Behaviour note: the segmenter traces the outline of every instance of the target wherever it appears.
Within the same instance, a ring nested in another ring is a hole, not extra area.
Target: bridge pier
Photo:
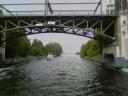
[[[120,16],[118,16],[116,23],[116,25],[115,29],[116,29],[115,35],[116,39],[115,44],[110,45],[104,48],[103,49],[104,59],[109,60],[108,59],[110,60],[111,58],[110,54],[112,54],[114,57],[115,66],[116,65],[120,67],[127,66],[128,66],[128,14],[120,14]],[[107,59],[106,58],[107,56]]]
[[[121,55],[120,50],[120,46],[113,44],[114,45],[110,45],[106,47],[104,47],[102,51],[103,55],[104,58],[102,59],[104,59],[103,62],[109,64],[115,64],[117,56],[118,57],[120,57],[120,53]]]
[[[5,60],[5,42],[0,42],[0,62],[4,62]],[[0,33],[0,41],[2,41],[6,39],[6,35],[5,32],[1,32],[3,33]]]

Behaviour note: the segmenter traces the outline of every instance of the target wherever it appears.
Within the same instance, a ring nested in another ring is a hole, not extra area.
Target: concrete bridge
[[[127,22],[126,15],[108,14],[107,13],[102,11],[102,0],[98,2],[88,3],[90,2],[82,3],[50,3],[46,0],[44,4],[46,9],[43,11],[38,11],[40,10],[34,11],[11,11],[4,7],[4,5],[8,6],[21,5],[39,5],[42,3],[18,4],[1,4],[2,8],[7,11],[8,15],[4,14],[0,16],[0,30],[1,38],[0,43],[1,41],[0,54],[1,60],[4,61],[5,59],[5,44],[6,40],[10,40],[10,39],[18,37],[18,36],[17,36],[10,38],[6,38],[6,33],[15,30],[23,29],[23,33],[19,36],[25,35],[35,34],[42,33],[61,33],[72,34],[86,37],[91,38],[97,40],[103,44],[104,45],[103,52],[103,54],[107,57],[105,58],[111,59],[106,54],[110,55],[110,54],[114,55],[115,59],[119,57],[121,57],[125,60],[126,59],[128,59],[127,48],[127,44],[125,44],[127,40],[127,38],[124,42],[124,37],[126,37],[128,32],[127,31]],[[93,4],[97,4],[96,8],[93,10],[52,10],[51,4],[52,6],[52,4],[56,5],[57,4],[84,4],[88,4],[92,5]],[[97,11],[98,8],[100,8],[100,12]],[[39,12],[38,13],[38,14],[35,13]]]

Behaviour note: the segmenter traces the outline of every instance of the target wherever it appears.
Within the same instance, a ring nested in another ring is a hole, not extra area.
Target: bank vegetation
[[[62,53],[62,48],[60,44],[56,43],[50,43],[45,46],[42,41],[36,39],[35,38],[31,44],[30,41],[25,34],[23,37],[23,33],[20,29],[20,31],[16,31],[8,32],[7,34],[7,38],[8,40],[6,42],[6,58],[17,58],[24,57],[22,58],[31,57],[41,57],[45,58],[49,55],[47,54],[51,54],[55,56],[60,56]]]
[[[91,40],[89,41],[85,44],[82,45],[80,50],[80,54],[81,58],[88,59],[92,59],[98,61],[100,61],[102,57],[101,53],[102,54],[101,48],[102,50],[100,43],[99,42],[94,40]]]

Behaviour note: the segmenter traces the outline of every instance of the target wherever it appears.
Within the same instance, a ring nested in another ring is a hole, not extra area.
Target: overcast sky
[[[37,39],[41,40],[44,44],[44,45],[50,42],[57,42],[61,44],[63,48],[63,51],[66,53],[75,53],[80,50],[81,45],[87,42],[89,39],[85,37],[78,36],[66,34],[62,34],[52,33],[49,34],[45,33],[46,34],[31,35],[27,37],[31,39],[31,43],[33,39]],[[63,10],[61,9],[68,10],[66,9],[75,10],[89,10],[89,9],[91,10],[97,7],[95,6],[97,5],[85,5],[87,6],[83,5],[79,6],[75,5],[69,6],[70,5],[65,5],[63,6],[53,6],[51,7],[55,10],[58,9]],[[4,6],[10,10],[37,10],[43,10],[44,8],[44,6],[33,6],[35,7],[31,6],[27,7],[28,6]],[[44,0],[0,0],[0,3],[33,3],[31,2],[40,3],[44,3]],[[72,3],[77,2],[97,2],[100,0],[48,0],[51,2],[74,2]],[[106,6],[111,0],[103,0],[103,11],[107,10],[106,9]],[[113,0],[112,0],[112,2],[115,1]]]
[[[97,5],[86,5],[86,8],[85,5],[79,5],[81,6],[75,5],[60,5],[62,6],[58,5],[54,6],[56,5],[52,5],[52,8],[55,9],[71,9],[69,10],[74,9],[74,10],[77,9],[84,9],[89,10],[87,9],[92,9],[96,8]],[[41,6],[37,5],[39,6],[28,6],[30,7],[24,6],[17,6],[19,7],[13,6],[5,6],[10,9],[8,10],[26,10],[39,9],[37,10],[41,9],[40,10],[42,9],[43,11],[44,7],[45,6]],[[40,3],[44,3],[45,0],[0,0],[0,3],[30,3],[34,2],[33,3],[35,2],[38,3],[36,2]],[[69,3],[74,2],[72,3],[76,2],[80,2],[78,3],[83,2],[98,2],[101,0],[48,0],[51,2],[67,2],[65,3],[71,2]],[[103,8],[104,12],[106,9],[106,5],[110,2],[114,2],[114,0],[102,0],[103,2],[103,6],[104,4]]]

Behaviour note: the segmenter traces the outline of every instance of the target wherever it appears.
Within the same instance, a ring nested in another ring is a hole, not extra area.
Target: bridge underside
[[[11,32],[15,30],[22,29],[24,29],[24,31],[22,35],[27,35],[41,33],[51,32],[66,33],[72,34],[79,35],[83,36],[88,37],[88,36],[90,32],[95,35],[93,37],[91,36],[88,38],[92,38],[100,41],[111,42],[115,36],[116,18],[118,17],[114,16],[17,16],[19,17],[13,16],[1,16],[0,19],[1,20],[0,25],[0,33],[5,32]],[[49,24],[49,22],[55,22],[55,24]],[[38,26],[39,25],[41,26]]]

